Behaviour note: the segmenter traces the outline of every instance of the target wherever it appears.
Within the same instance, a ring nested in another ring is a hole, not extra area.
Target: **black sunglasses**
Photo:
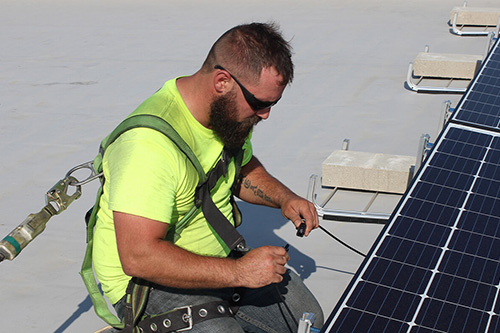
[[[226,71],[236,83],[237,83],[241,90],[243,94],[245,99],[249,105],[252,109],[252,110],[257,111],[272,107],[273,106],[279,101],[281,97],[274,101],[268,102],[270,101],[262,101],[258,99],[243,86],[231,73],[221,66],[217,65],[213,68]]]

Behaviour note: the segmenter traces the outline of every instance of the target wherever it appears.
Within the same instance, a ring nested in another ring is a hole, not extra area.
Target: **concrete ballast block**
[[[415,76],[447,78],[451,78],[472,79],[481,65],[483,56],[479,55],[455,54],[444,54],[438,53],[420,52],[414,60],[413,71]]]
[[[394,193],[404,193],[408,184],[410,168],[415,164],[415,156],[393,155],[339,150],[333,152],[322,164],[322,185],[324,186]]]
[[[456,12],[457,14],[456,24],[459,25],[482,26],[496,26],[500,15],[500,8],[491,8],[469,7],[454,7],[451,12],[450,22],[453,22],[454,16]]]

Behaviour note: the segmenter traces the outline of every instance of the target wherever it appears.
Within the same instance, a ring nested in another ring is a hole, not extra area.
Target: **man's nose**
[[[256,111],[256,115],[261,118],[265,120],[269,118],[270,113],[271,109],[271,107]]]

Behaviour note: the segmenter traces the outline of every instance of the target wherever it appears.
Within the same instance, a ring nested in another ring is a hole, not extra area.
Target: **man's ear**
[[[221,93],[222,94],[228,91],[232,88],[232,81],[230,76],[227,72],[222,70],[218,70],[215,74],[213,80],[214,89],[215,89],[217,93]]]

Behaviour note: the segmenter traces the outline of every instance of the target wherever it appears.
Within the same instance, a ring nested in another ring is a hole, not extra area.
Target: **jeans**
[[[197,333],[240,333],[247,332],[264,333],[273,333],[296,332],[298,327],[294,322],[298,322],[304,312],[312,312],[316,317],[313,327],[321,328],[323,324],[323,315],[320,305],[298,276],[293,271],[287,270],[281,283],[256,289],[238,288],[237,291],[242,299],[237,303],[240,307],[235,316],[212,319],[197,324],[188,332]],[[235,291],[231,288],[221,289],[179,289],[156,285],[152,286],[145,312],[150,315],[163,313],[178,307],[189,305],[197,305],[218,300],[230,301]],[[123,299],[114,305],[120,319],[123,315]],[[293,317],[289,314],[286,306],[291,310]]]

